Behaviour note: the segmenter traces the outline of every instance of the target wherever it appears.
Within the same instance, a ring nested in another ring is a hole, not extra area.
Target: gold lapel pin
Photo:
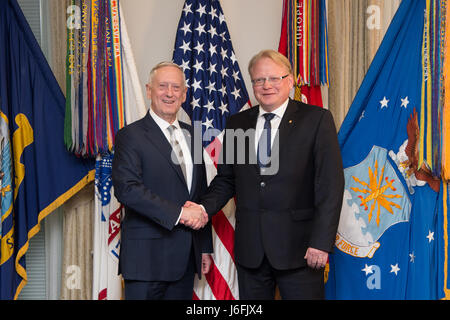
[[[293,122],[293,120],[289,120],[289,124],[292,124]]]

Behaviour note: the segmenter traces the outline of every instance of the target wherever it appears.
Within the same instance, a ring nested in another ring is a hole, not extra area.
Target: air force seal
[[[336,247],[343,252],[353,256],[363,258],[367,257],[372,258],[375,252],[381,246],[378,241],[387,229],[398,223],[409,221],[411,208],[409,197],[401,181],[388,158],[388,153],[386,149],[374,146],[366,159],[357,165],[344,169],[345,181],[345,189],[340,221],[336,241]]]

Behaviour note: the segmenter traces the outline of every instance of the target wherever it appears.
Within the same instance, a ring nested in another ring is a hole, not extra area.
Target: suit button
[[[260,186],[263,188],[267,185],[266,184],[265,182],[261,182]]]

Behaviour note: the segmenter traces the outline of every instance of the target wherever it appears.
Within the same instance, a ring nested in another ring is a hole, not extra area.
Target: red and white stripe
[[[211,270],[207,275],[200,280],[196,276],[194,287],[194,300],[239,300],[239,295],[237,273],[234,258],[234,241],[235,219],[235,210],[236,208],[234,199],[230,199],[226,206],[212,218],[213,248],[212,263]],[[223,131],[204,151],[204,156],[206,168],[208,186],[217,174],[217,160],[221,150],[223,138]],[[240,110],[243,111],[249,108],[251,104],[247,104]]]

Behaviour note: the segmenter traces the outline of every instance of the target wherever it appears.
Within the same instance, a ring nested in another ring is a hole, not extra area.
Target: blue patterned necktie
[[[276,115],[271,113],[267,113],[263,115],[265,118],[264,129],[259,140],[258,145],[257,158],[258,164],[260,168],[265,168],[270,165],[271,151],[271,121]]]

